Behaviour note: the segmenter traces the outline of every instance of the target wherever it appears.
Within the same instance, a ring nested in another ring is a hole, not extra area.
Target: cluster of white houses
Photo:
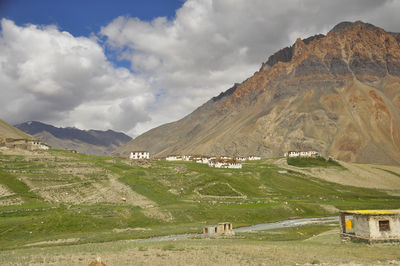
[[[289,151],[284,154],[284,157],[315,157],[320,156],[320,153],[316,151]]]
[[[165,160],[170,161],[191,161],[197,163],[207,164],[211,167],[220,168],[229,168],[238,169],[242,168],[241,161],[252,160],[259,160],[262,158],[257,156],[239,157],[232,157],[226,156],[216,157],[212,157],[200,155],[170,155],[165,158]],[[130,153],[129,158],[133,160],[148,159],[150,158],[150,153],[147,151],[134,151]]]
[[[242,168],[242,163],[239,162],[241,161],[252,160],[259,160],[262,158],[257,156],[241,157],[232,157],[226,156],[216,157],[212,157],[200,155],[189,156],[187,155],[171,155],[166,157],[167,162],[168,161],[190,161],[198,163],[208,164],[210,167],[221,168],[225,168],[238,169]]]
[[[147,151],[133,151],[132,153],[131,151],[129,158],[133,160],[148,159],[150,159],[150,153]]]

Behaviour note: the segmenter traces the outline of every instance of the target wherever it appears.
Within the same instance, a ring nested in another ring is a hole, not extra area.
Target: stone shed
[[[203,228],[203,234],[209,236],[214,236],[212,237],[227,235],[234,235],[233,226],[232,228],[232,223],[224,222],[222,223],[217,224],[219,225],[211,226],[207,226]]]
[[[353,240],[360,240],[368,242],[400,241],[400,210],[355,210],[351,211],[341,211],[340,214],[341,238],[349,238]]]

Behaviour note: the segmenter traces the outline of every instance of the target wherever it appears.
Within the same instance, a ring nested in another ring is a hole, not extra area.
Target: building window
[[[382,220],[384,221],[379,221],[379,231],[390,231],[390,227],[389,220]]]

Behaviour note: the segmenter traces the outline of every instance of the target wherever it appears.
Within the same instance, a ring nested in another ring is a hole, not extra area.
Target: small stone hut
[[[212,236],[217,237],[215,236],[230,235],[234,235],[233,226],[232,228],[232,223],[224,222],[222,223],[217,224],[219,225],[211,226],[207,226],[203,228],[203,234],[208,236]]]
[[[358,240],[370,242],[400,241],[400,210],[356,210],[352,211],[341,211],[340,214],[341,238],[349,238],[353,240]]]

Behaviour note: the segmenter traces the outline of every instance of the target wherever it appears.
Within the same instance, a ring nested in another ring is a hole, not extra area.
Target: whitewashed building
[[[50,146],[45,143],[38,141],[32,141],[32,148],[34,149],[45,150],[49,150],[50,148]]]
[[[191,156],[187,155],[183,155],[182,158],[183,161],[190,161],[191,160]]]
[[[148,151],[133,151],[132,153],[131,151],[129,158],[133,160],[145,159],[149,159],[150,157],[150,155]]]
[[[286,153],[285,152],[284,157],[315,157],[320,155],[320,153],[316,151],[290,151]]]
[[[368,242],[400,241],[400,210],[354,210],[352,211],[341,211],[340,214],[341,237],[345,239],[360,240]]]
[[[242,165],[241,163],[236,161],[237,160],[231,160],[217,159],[213,159],[209,161],[208,164],[210,167],[221,168],[242,169]]]
[[[181,161],[183,160],[182,156],[172,155],[168,156],[166,158],[167,161]]]
[[[261,160],[261,157],[257,156],[250,156],[249,155],[248,160]]]

